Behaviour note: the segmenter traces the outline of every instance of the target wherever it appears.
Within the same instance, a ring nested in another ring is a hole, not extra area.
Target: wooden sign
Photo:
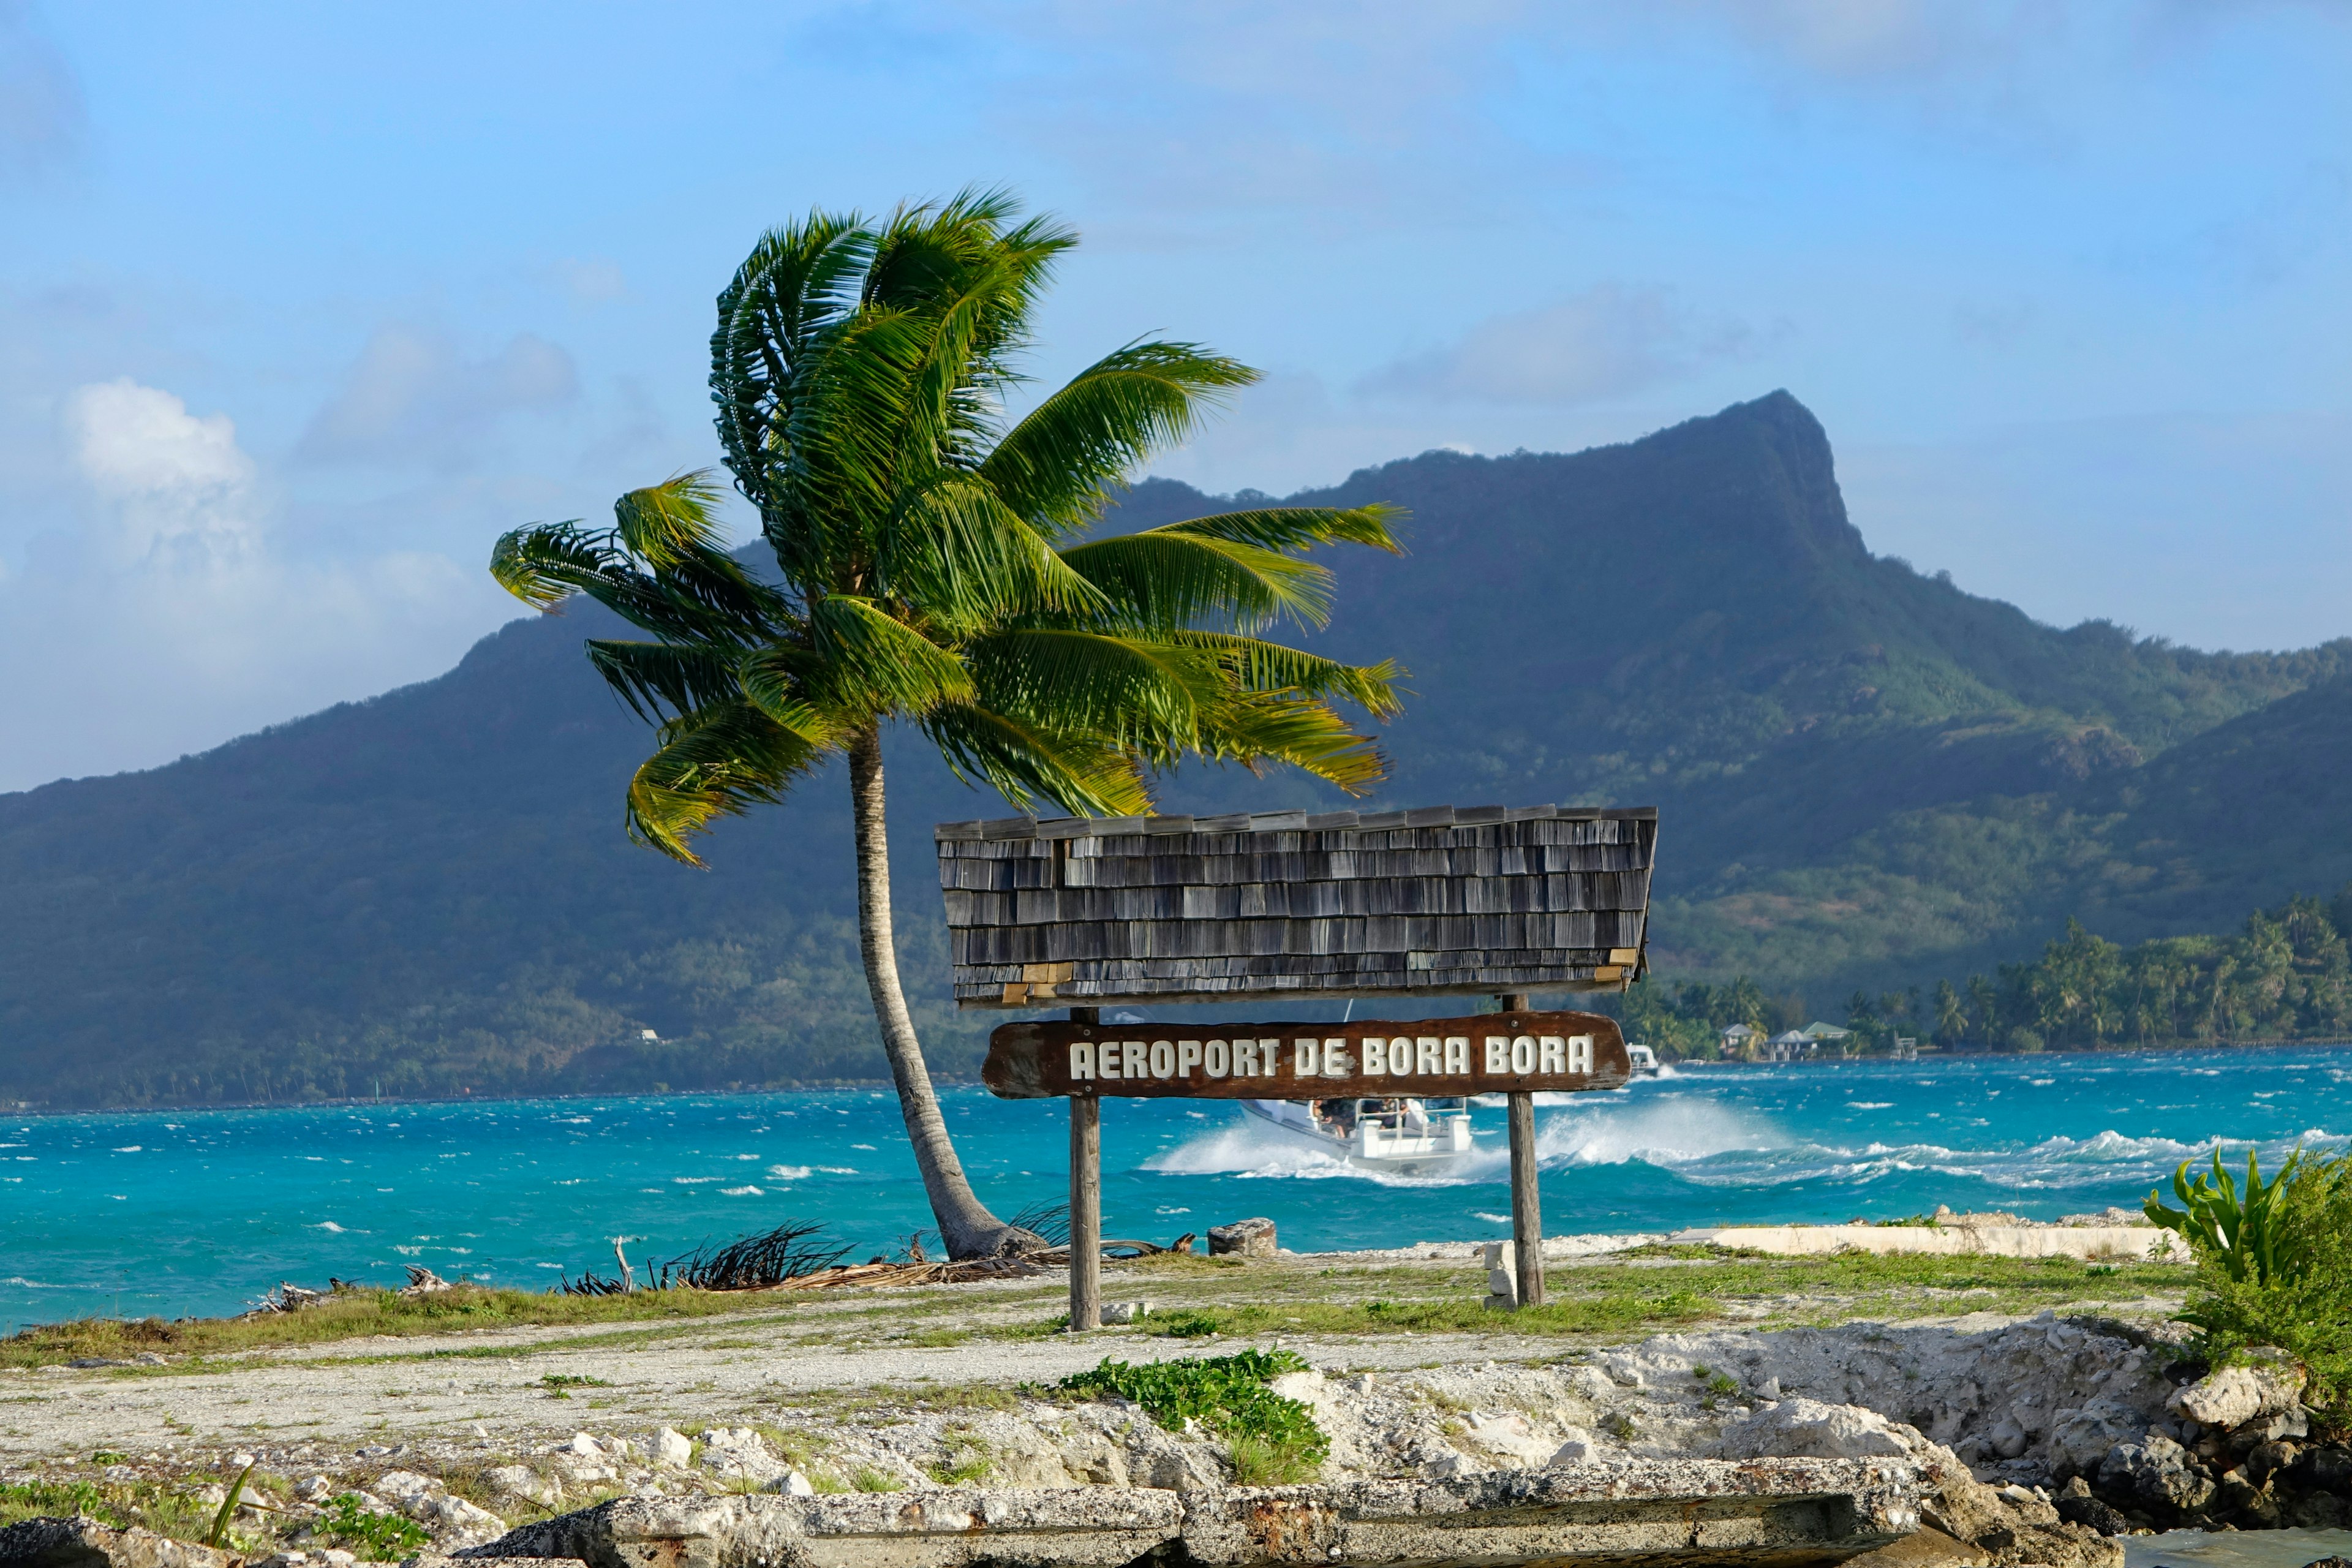
[[[1523,1011],[1430,1020],[1198,1025],[1027,1022],[1004,1025],[993,1031],[982,1079],[1001,1098],[1131,1096],[1288,1100],[1406,1095],[1421,1097],[1612,1089],[1628,1080],[1632,1069],[1618,1024],[1607,1016],[1588,1013]]]

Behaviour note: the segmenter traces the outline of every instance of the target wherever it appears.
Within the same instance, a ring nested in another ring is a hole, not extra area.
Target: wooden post
[[[1091,1093],[1070,1096],[1069,1248],[1070,1252],[1069,1330],[1073,1333],[1100,1327],[1100,1100]],[[1098,1008],[1072,1008],[1072,1022],[1091,1025],[1100,1022]]]
[[[1540,1306],[1545,1300],[1541,1244],[1542,1231],[1532,1093],[1514,1090],[1507,1095],[1511,1185],[1511,1207],[1519,1307]],[[1528,1011],[1529,998],[1524,994],[1504,994],[1497,997],[1502,1013]]]

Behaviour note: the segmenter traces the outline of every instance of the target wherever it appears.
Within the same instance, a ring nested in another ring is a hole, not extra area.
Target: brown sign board
[[[1097,1024],[1055,1021],[1012,1023],[993,1030],[982,1079],[998,1097],[1020,1099],[1109,1096],[1288,1100],[1381,1096],[1464,1096],[1517,1091],[1579,1091],[1615,1088],[1631,1078],[1631,1066],[1618,1023],[1605,1016],[1574,1011],[1522,1011],[1438,1019],[1345,1023]]]

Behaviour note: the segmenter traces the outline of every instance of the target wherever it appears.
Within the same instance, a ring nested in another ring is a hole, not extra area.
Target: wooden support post
[[[1101,1295],[1100,1130],[1100,1100],[1090,1093],[1069,1098],[1070,1121],[1069,1226],[1070,1274],[1069,1293],[1069,1331],[1076,1332],[1099,1328]],[[1090,1026],[1100,1021],[1097,1008],[1072,1008],[1071,1021]]]
[[[1545,1300],[1542,1253],[1542,1231],[1532,1093],[1514,1090],[1507,1095],[1511,1185],[1511,1207],[1519,1307],[1540,1306]],[[1524,994],[1505,994],[1497,997],[1503,1013],[1528,1011],[1529,998]]]

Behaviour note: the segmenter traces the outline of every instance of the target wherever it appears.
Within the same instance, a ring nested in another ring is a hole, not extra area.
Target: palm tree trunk
[[[848,747],[857,871],[860,947],[874,1008],[899,1099],[902,1115],[928,1198],[950,1259],[986,1257],[1043,1244],[1040,1237],[998,1220],[975,1195],[951,1144],[901,987],[893,939],[883,762],[877,724],[866,729]]]

